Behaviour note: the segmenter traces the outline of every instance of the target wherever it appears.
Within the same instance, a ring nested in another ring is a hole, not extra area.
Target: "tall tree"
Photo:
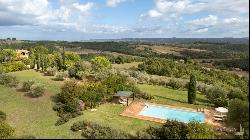
[[[66,68],[65,63],[65,46],[63,45],[62,60],[63,62],[63,70],[67,69]]]
[[[196,80],[194,75],[191,75],[190,78],[190,80],[188,88],[188,103],[190,104],[194,104],[196,99]]]

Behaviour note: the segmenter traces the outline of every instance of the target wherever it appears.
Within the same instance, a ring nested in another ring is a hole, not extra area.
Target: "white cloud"
[[[200,29],[196,30],[197,33],[201,33],[208,32],[208,28],[202,28],[204,29]]]
[[[209,16],[204,18],[198,19],[196,19],[189,22],[189,24],[195,25],[198,26],[196,25],[201,26],[211,26],[216,25],[218,21],[218,17],[214,15],[207,15]]]
[[[127,1],[125,0],[106,0],[106,5],[110,7],[115,7],[121,3]]]
[[[152,17],[158,17],[162,16],[162,13],[159,12],[155,10],[150,10],[148,13],[149,16]]]

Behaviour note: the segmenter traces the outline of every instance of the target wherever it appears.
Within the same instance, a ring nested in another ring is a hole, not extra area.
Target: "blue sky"
[[[15,37],[18,39],[43,40],[74,40],[97,39],[124,38],[144,37],[148,38],[159,37],[182,37],[186,38],[193,37],[246,37],[249,33],[249,1],[247,0],[186,0],[0,0],[0,38]]]

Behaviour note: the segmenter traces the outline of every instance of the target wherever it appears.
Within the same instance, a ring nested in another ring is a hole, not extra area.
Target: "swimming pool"
[[[195,121],[197,121],[203,123],[205,122],[205,114],[201,112],[196,112],[185,110],[178,109],[166,107],[157,106],[153,105],[148,105],[150,106],[145,106],[139,114],[139,115],[144,116],[152,117],[167,120],[175,120],[181,122],[187,123],[194,120]]]

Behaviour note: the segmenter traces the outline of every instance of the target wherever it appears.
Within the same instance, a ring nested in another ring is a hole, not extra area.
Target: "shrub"
[[[190,122],[189,124],[188,122],[189,131],[187,137],[189,139],[214,139],[216,138],[215,133],[211,127],[204,123],[194,122]]]
[[[15,62],[10,65],[6,67],[6,72],[10,72],[19,71],[26,70],[27,69],[26,65],[22,62]]]
[[[174,89],[178,89],[186,87],[184,86],[186,85],[183,86],[181,82],[177,80],[171,79],[170,80],[168,84],[168,86],[172,87]]]
[[[0,111],[0,121],[5,121],[6,119],[6,113],[5,113],[2,111]]]
[[[46,71],[46,75],[51,76],[55,76],[57,71],[57,68],[55,67],[51,68],[50,66]]]
[[[84,129],[84,126],[85,128],[87,124],[85,122],[81,121],[75,123],[71,126],[71,130],[75,132],[76,131],[78,131]]]
[[[18,138],[19,139],[36,139],[36,137],[32,135],[25,135]]]
[[[28,96],[33,97],[39,97],[43,95],[45,91],[45,87],[44,86],[39,84],[34,84],[36,85],[32,85],[31,88],[30,93],[29,91]]]
[[[67,76],[67,74],[63,72],[58,72],[55,77],[55,80],[58,81],[63,81]]]
[[[228,100],[221,98],[217,98],[212,101],[212,102],[215,106],[216,107],[227,107],[228,105]]]
[[[216,86],[209,88],[205,93],[206,97],[211,101],[213,101],[215,99],[220,98],[225,99],[227,96],[227,91],[226,91],[220,87]]]
[[[55,126],[58,126],[64,124],[69,121],[70,117],[71,118],[73,117],[69,114],[66,114],[64,115],[58,119],[56,123],[55,122]]]
[[[136,94],[137,99],[138,98],[142,98],[148,100],[154,99],[154,96],[150,94],[144,92],[140,92]]]
[[[237,88],[234,88],[230,90],[227,96],[228,96],[229,99],[233,99],[237,98],[242,100],[246,100],[247,98],[245,94],[244,96],[244,94],[241,90]]]
[[[79,78],[77,79],[83,80],[86,76],[86,75],[84,71],[78,71],[76,74],[76,76]]]
[[[150,127],[147,129],[147,133],[149,133],[152,137],[154,139],[187,139],[187,136],[189,129],[187,124],[175,121],[167,121],[162,127],[154,128],[155,127]]]
[[[12,137],[13,137],[14,133],[14,129],[8,124],[4,121],[0,121],[0,139],[8,139]]]
[[[247,101],[243,101],[239,99],[235,98],[237,99],[233,99],[229,102],[228,113],[228,123],[231,125],[235,125],[233,126],[239,127],[239,126],[241,123],[243,127],[248,128],[249,126],[249,103]]]
[[[24,81],[22,87],[22,88],[25,92],[30,91],[31,87],[35,82],[31,80],[27,80],[29,81]]]
[[[86,122],[79,122],[73,126],[73,130],[77,131],[78,130],[83,130],[82,132],[82,136],[88,139],[126,139],[131,138],[131,136],[123,132],[111,128],[106,126],[102,126],[98,124],[94,123]],[[71,128],[72,130],[72,127]]]
[[[11,76],[6,74],[0,74],[0,85],[5,85],[11,87],[16,87],[18,85],[18,81],[17,81],[16,77]]]

